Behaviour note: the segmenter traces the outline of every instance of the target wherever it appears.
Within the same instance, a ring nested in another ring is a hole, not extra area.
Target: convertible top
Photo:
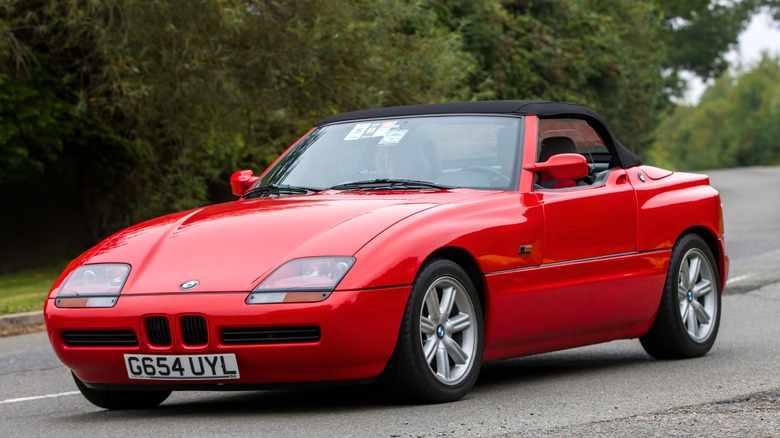
[[[317,126],[341,122],[371,119],[426,115],[463,114],[535,115],[547,118],[566,118],[571,117],[585,119],[596,131],[602,138],[608,148],[614,155],[615,160],[619,167],[628,168],[642,164],[641,159],[629,150],[618,141],[598,114],[586,106],[574,103],[530,100],[513,100],[509,101],[480,101],[448,103],[387,107],[355,111],[330,116],[318,122]]]

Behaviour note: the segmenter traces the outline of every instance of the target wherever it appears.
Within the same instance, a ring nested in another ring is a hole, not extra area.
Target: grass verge
[[[62,271],[61,267],[54,268],[44,268],[8,274],[0,275],[0,315],[10,314],[42,310],[44,302],[50,289],[57,277]]]
[[[44,323],[39,325],[20,327],[12,327],[0,329],[0,337],[5,337],[18,335],[25,334],[35,333],[46,330]]]

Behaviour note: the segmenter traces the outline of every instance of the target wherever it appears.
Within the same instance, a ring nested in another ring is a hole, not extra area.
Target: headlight
[[[312,257],[292,260],[286,263],[277,269],[258,285],[247,298],[246,303],[251,304],[280,303],[285,302],[312,302],[321,301],[328,297],[355,262],[354,257]]]
[[[56,295],[56,306],[61,307],[113,307],[116,303],[130,271],[131,267],[125,264],[94,264],[77,267],[67,278]]]

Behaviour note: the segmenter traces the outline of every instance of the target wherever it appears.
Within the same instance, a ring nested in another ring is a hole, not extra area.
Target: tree
[[[675,77],[682,70],[690,71],[704,80],[717,77],[724,73],[728,66],[725,55],[736,44],[739,35],[761,2],[756,0],[657,0],[660,15],[665,30],[661,35],[667,53],[663,65]]]
[[[621,0],[490,0],[477,2],[462,0],[6,0],[0,4],[0,203],[19,214],[0,217],[0,230],[22,230],[38,217],[58,217],[27,232],[37,236],[44,227],[59,239],[71,239],[71,253],[132,222],[229,198],[228,176],[239,167],[260,170],[315,121],[333,113],[367,107],[477,99],[545,99],[581,102],[598,109],[623,141],[640,153],[648,150],[659,115],[667,106],[679,71],[686,69],[711,78],[724,69],[723,56],[751,11],[763,5],[777,7],[777,0],[651,0],[628,2]],[[49,194],[46,204],[38,202],[31,194]],[[0,254],[0,265],[15,256]]]
[[[706,169],[724,167],[780,164],[780,144],[777,140],[780,133],[780,59],[765,56],[750,70],[733,74],[726,72],[707,89],[696,106],[678,106],[660,125],[658,138],[654,151],[661,158],[682,169]]]
[[[71,227],[56,238],[72,240],[69,251],[85,247],[124,225],[171,211],[185,209],[230,196],[226,178],[238,167],[261,169],[312,122],[334,112],[372,106],[467,98],[464,79],[474,66],[473,58],[461,51],[459,37],[435,25],[431,12],[403,0],[359,1],[192,0],[162,1],[11,0],[0,5],[0,118],[0,200],[22,216],[37,214],[33,198],[15,196],[22,192],[51,192],[54,181],[58,196],[69,200],[55,211],[60,220],[46,225],[53,227],[65,222]],[[7,229],[20,229],[26,222],[11,215],[2,217]]]
[[[0,184],[18,181],[38,174],[59,156],[66,143],[77,141],[73,134],[76,129],[83,124],[78,115],[74,103],[67,99],[67,92],[54,75],[59,73],[53,65],[48,71],[42,64],[48,61],[48,53],[33,54],[34,49],[23,40],[29,35],[28,25],[35,17],[17,15],[16,3],[1,3],[0,8],[0,102]]]
[[[478,61],[479,66],[470,77],[471,94],[482,99],[542,99],[572,101],[591,105],[603,115],[622,139],[640,152],[650,144],[658,110],[665,104],[661,72],[663,47],[658,43],[660,26],[653,4],[615,0],[558,2],[554,1],[474,2],[462,0],[429,2],[444,25],[461,34],[464,46]]]

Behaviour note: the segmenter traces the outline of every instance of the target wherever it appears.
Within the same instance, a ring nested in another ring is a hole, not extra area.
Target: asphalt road
[[[637,341],[623,341],[500,362],[486,366],[474,390],[462,401],[445,405],[403,406],[388,403],[369,386],[314,390],[225,393],[192,392],[176,393],[156,410],[125,412],[102,411],[80,397],[67,371],[51,352],[45,333],[0,338],[0,436],[201,436],[228,435],[325,437],[562,436],[682,436],[705,435],[728,436],[777,436],[780,432],[780,335],[780,168],[754,168],[710,172],[713,185],[722,192],[727,232],[727,246],[733,261],[724,301],[720,334],[712,351],[704,358],[682,361],[656,361],[645,354]]]

